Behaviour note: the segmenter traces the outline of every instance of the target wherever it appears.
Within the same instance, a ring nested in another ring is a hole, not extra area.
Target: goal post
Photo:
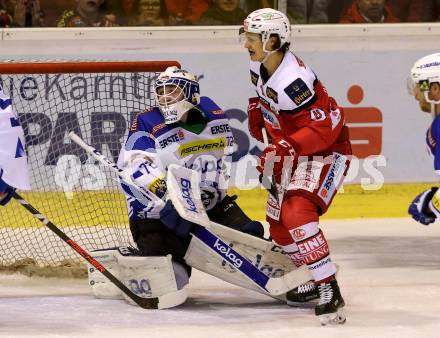
[[[115,162],[132,120],[137,114],[154,105],[153,84],[158,74],[170,66],[181,66],[175,61],[83,61],[55,60],[57,61],[19,62],[9,61],[0,63],[0,83],[5,93],[11,97],[13,107],[24,130],[32,190],[21,194],[55,223],[62,227],[66,234],[89,251],[117,246],[134,244],[130,233],[125,199],[118,187],[117,177],[91,158],[67,136],[69,131],[73,131],[98,150]],[[31,274],[85,276],[86,270],[79,256],[13,201],[0,210],[0,271],[20,271]]]

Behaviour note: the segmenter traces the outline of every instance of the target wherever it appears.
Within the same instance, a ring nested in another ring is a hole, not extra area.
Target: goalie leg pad
[[[170,255],[163,257],[152,257],[124,256],[120,255],[118,259],[121,275],[121,281],[133,292],[137,295],[145,298],[158,297],[162,308],[168,308],[177,306],[183,303],[187,298],[187,293],[185,287],[188,283],[189,278],[186,269],[178,263],[173,263]],[[129,303],[134,304],[132,300],[124,295],[125,298]]]
[[[196,237],[193,237],[191,241],[187,252],[185,256],[186,263],[192,267],[235,285],[256,291],[268,295],[258,285],[252,282],[242,274],[235,268],[221,258]],[[220,236],[220,238],[231,246],[239,253],[250,259],[253,265],[270,277],[279,277],[295,269],[288,256],[284,254],[279,246],[275,245],[269,245],[270,248],[264,251],[242,242],[238,242],[231,237]]]
[[[93,295],[97,298],[114,299],[123,299],[121,290],[112,283],[100,272],[96,268],[89,264],[87,264],[88,276],[88,280],[92,290]],[[120,270],[117,259],[119,252],[117,248],[111,248],[113,249],[100,250],[92,252],[91,256],[99,262],[111,273],[118,279],[121,280],[121,275]]]

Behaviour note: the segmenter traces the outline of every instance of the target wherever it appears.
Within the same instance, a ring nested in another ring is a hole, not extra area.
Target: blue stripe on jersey
[[[140,114],[139,113],[137,117],[138,121],[138,125],[137,130],[146,131],[152,134],[156,138],[169,130],[168,126],[165,123],[164,118],[158,107],[155,107],[150,110]]]
[[[138,131],[136,132],[131,132],[125,144],[125,149],[128,150],[140,150],[144,151],[147,149],[155,149],[155,141],[153,137],[147,132],[142,131]]]
[[[208,121],[227,118],[225,114],[221,108],[214,102],[208,97],[202,97],[201,96],[199,105],[197,107],[203,111]]]
[[[440,138],[440,116],[437,116],[433,121],[427,133],[427,143],[434,157],[434,169],[436,170],[440,170],[440,144],[439,146]]]
[[[16,127],[20,126],[20,124],[17,118],[13,117],[10,118],[11,127]]]
[[[0,107],[3,111],[4,110],[9,107],[12,103],[12,100],[10,98],[6,99],[1,99],[0,97]]]

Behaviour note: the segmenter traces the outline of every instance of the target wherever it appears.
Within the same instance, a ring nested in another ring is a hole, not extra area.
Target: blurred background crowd
[[[240,25],[247,14],[258,8],[269,7],[278,8],[277,0],[0,0],[0,27],[98,27],[121,26],[155,26],[178,25]],[[432,22],[440,20],[440,0],[286,0],[283,6],[287,8],[287,14],[293,24],[354,23]]]

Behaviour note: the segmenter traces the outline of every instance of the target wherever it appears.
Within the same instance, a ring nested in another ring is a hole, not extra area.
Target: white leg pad
[[[118,255],[118,260],[121,276],[121,281],[134,293],[139,296],[144,298],[159,297],[160,309],[174,307],[183,303],[187,298],[187,293],[185,287],[188,283],[188,276],[185,270],[177,263],[173,263],[170,255],[163,257],[152,257],[126,256]],[[124,298],[130,303],[135,304],[132,300],[124,295]]]
[[[97,298],[114,299],[123,299],[123,295],[119,288],[112,283],[101,273],[97,269],[91,265],[87,263],[88,273],[88,280],[92,290],[93,295]],[[98,261],[110,272],[118,279],[120,280],[121,276],[117,258],[119,254],[118,250],[114,249],[95,251],[91,253],[91,256]]]
[[[184,258],[187,264],[197,269],[205,272],[232,284],[259,292],[268,295],[270,295],[252,282],[228,263],[222,259],[198,239],[193,237]],[[242,255],[250,259],[254,266],[260,268],[258,269],[271,277],[279,277],[293,270],[297,269],[288,256],[284,254],[279,246],[268,243],[266,251],[247,244],[222,235],[220,238],[227,243]],[[284,294],[273,298],[285,299]]]

